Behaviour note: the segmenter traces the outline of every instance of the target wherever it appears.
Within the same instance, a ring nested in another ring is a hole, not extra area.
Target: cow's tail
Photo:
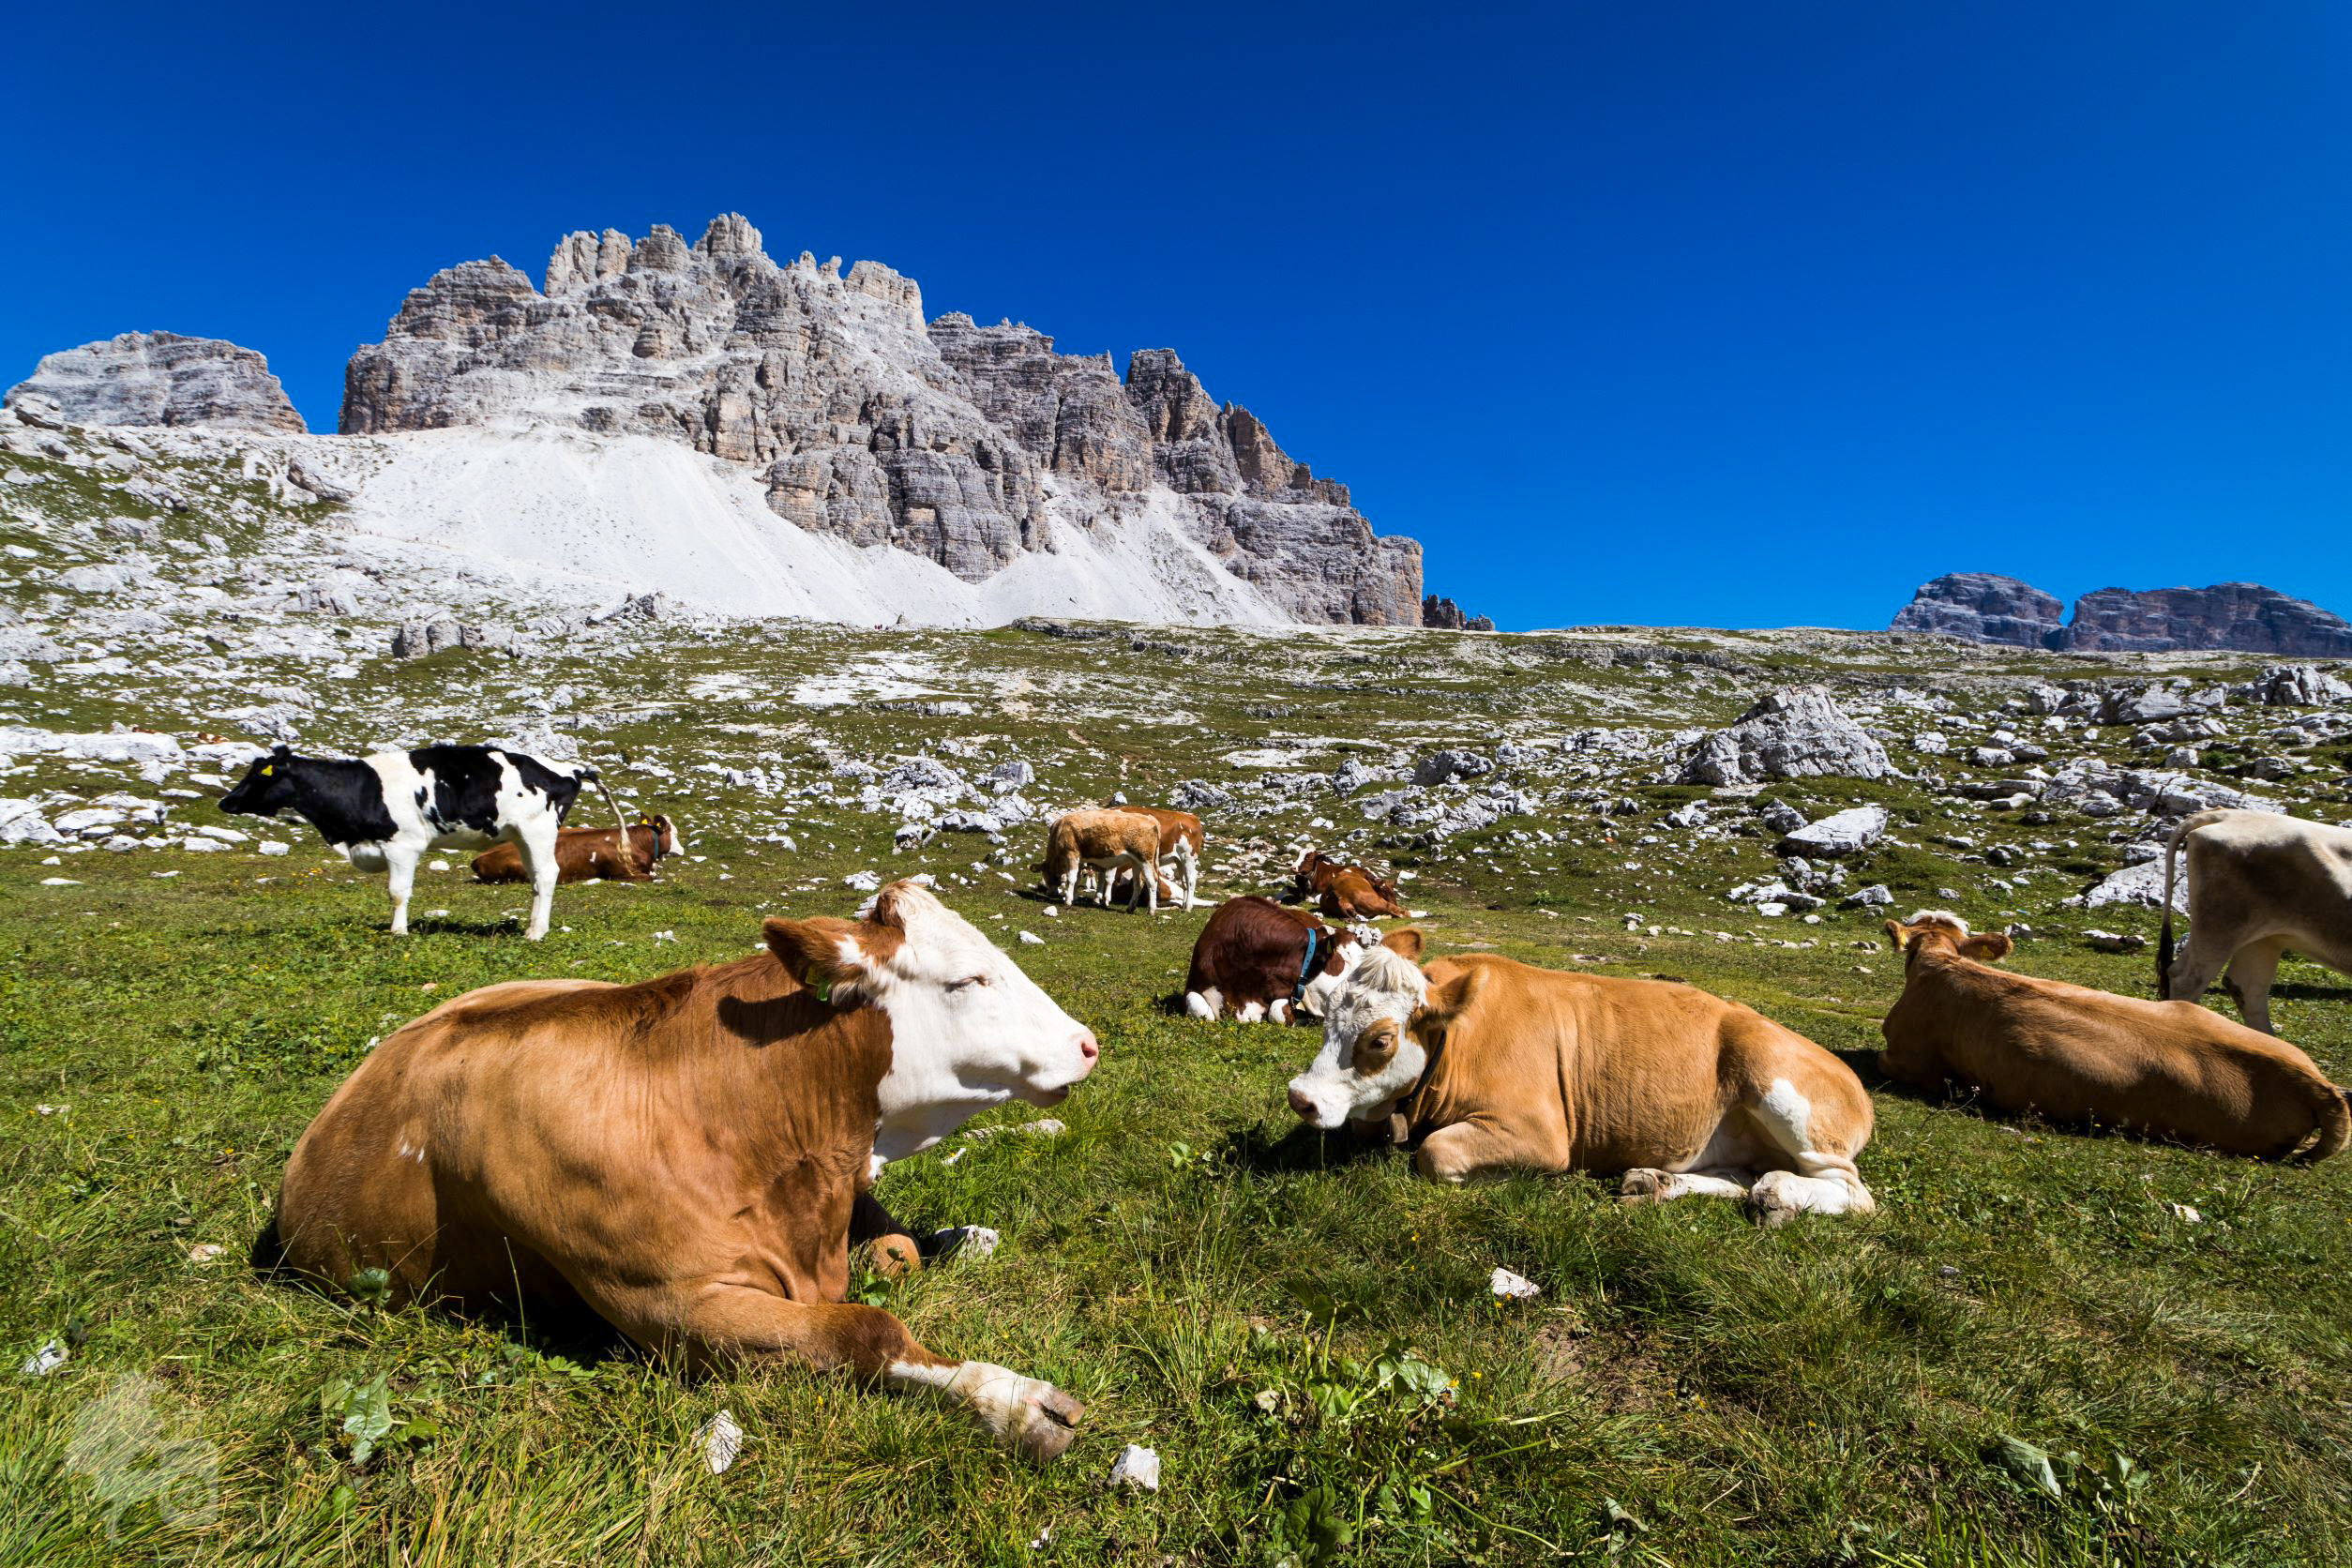
[[[603,782],[597,770],[583,764],[575,768],[575,777],[583,783],[594,785],[613,814],[618,837],[618,846],[624,854],[630,852],[631,843],[626,819],[616,799]]]
[[[2319,1078],[2313,1085],[2315,1137],[2309,1146],[2294,1158],[2298,1164],[2309,1164],[2341,1153],[2352,1142],[2352,1090],[2343,1089]]]
[[[2175,880],[2179,858],[2186,837],[2190,833],[2219,821],[2230,814],[2227,809],[2210,809],[2191,814],[2177,824],[2167,842],[2164,853],[2164,871],[2158,960],[2159,1000],[2171,1000],[2170,972],[2175,955],[2174,929],[2175,909],[2174,898]]]

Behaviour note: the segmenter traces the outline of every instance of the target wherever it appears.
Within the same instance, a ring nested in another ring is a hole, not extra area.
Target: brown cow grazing
[[[619,828],[565,828],[558,831],[555,852],[558,883],[573,883],[596,880],[649,881],[661,858],[679,852],[680,843],[672,824],[665,815],[643,817],[629,826],[627,852],[623,853]],[[499,844],[474,858],[470,867],[476,881],[487,883],[513,882],[528,880],[520,851],[511,844]]]
[[[1042,1458],[1068,1445],[1079,1405],[1048,1384],[988,1363],[935,1356],[885,1310],[846,1303],[850,1239],[879,1164],[931,1146],[976,1111],[1013,1099],[1055,1106],[1095,1066],[1097,1042],[979,932],[916,884],[885,886],[861,921],[768,919],[761,953],[625,987],[574,978],[497,984],[451,1000],[384,1041],[337,1091],[294,1149],[271,1227],[284,1262],[338,1287],[364,1270],[383,1270],[394,1300],[515,1301],[543,1307],[584,1304],[641,1347],[699,1365],[768,1356],[852,1370],[862,1381],[965,1403],[1002,1441]]]
[[[2032,1110],[2058,1122],[2106,1123],[2235,1153],[2281,1160],[2310,1139],[2306,1161],[2338,1153],[2352,1135],[2352,1109],[2304,1052],[2189,1002],[2149,1002],[1989,968],[2012,950],[2003,933],[1971,934],[1960,917],[1941,912],[1919,912],[1907,923],[1886,922],[1890,942],[1906,956],[1905,989],[1884,1022],[1881,1070],[1893,1079],[1936,1093],[1952,1079],[1982,1091],[1991,1104],[2013,1114]]]
[[[1181,889],[1184,909],[1189,911],[1196,907],[1200,866],[1205,851],[1205,832],[1197,814],[1150,807],[1122,806],[1116,808],[1153,819],[1160,830],[1162,857],[1173,866],[1176,886]],[[1171,897],[1164,883],[1163,897]]]
[[[1405,916],[1409,912],[1399,901],[1395,880],[1378,878],[1364,868],[1339,862],[1317,850],[1308,850],[1294,868],[1291,897],[1296,899],[1314,898],[1324,914],[1334,919],[1357,920]]]
[[[1048,827],[1047,856],[1040,867],[1047,891],[1065,905],[1075,901],[1079,870],[1091,867],[1101,876],[1098,902],[1108,907],[1113,882],[1122,870],[1136,873],[1126,906],[1131,912],[1139,898],[1155,916],[1158,912],[1160,879],[1156,872],[1161,852],[1160,827],[1153,818],[1123,810],[1082,809],[1056,818]]]
[[[1752,1218],[1774,1226],[1797,1214],[1865,1213],[1876,1206],[1853,1162],[1873,1130],[1873,1105],[1855,1074],[1832,1053],[1748,1008],[1680,984],[1548,972],[1489,954],[1441,958],[1421,967],[1422,933],[1406,928],[1366,952],[1327,1000],[1323,1049],[1288,1087],[1291,1108],[1319,1129],[1400,1117],[1408,1135],[1424,1135],[1415,1161],[1422,1175],[1448,1183],[1514,1168],[1621,1174],[1627,1200],[1657,1203],[1694,1194],[1742,1199]]]
[[[1334,928],[1304,912],[1287,908],[1267,897],[1252,896],[1229,899],[1214,910],[1195,944],[1184,1000],[1190,1016],[1211,1021],[1229,1012],[1241,1022],[1290,1022],[1294,1014],[1322,1018],[1325,999],[1361,955],[1364,942],[1352,931]]]

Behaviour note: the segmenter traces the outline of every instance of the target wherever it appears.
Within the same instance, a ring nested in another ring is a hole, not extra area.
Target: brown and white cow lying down
[[[594,880],[649,881],[660,860],[681,850],[674,828],[666,815],[655,815],[629,825],[627,852],[622,850],[619,828],[565,828],[558,831],[555,848],[558,883],[576,883]],[[470,867],[476,881],[489,884],[528,880],[520,851],[511,844],[499,844],[474,858]]]
[[[1774,1226],[1799,1214],[1866,1213],[1876,1206],[1853,1161],[1873,1131],[1873,1105],[1856,1075],[1828,1050],[1747,1008],[1681,984],[1556,972],[1487,954],[1441,958],[1421,967],[1422,933],[1406,928],[1366,952],[1326,1000],[1324,1045],[1312,1064],[1288,1086],[1291,1108],[1319,1129],[1401,1117],[1407,1136],[1423,1136],[1415,1162],[1422,1175],[1448,1183],[1515,1168],[1621,1174],[1628,1200],[1660,1202],[1696,1194],[1744,1199],[1751,1217]]]
[[[1921,911],[1907,923],[1886,922],[1890,942],[1905,955],[1905,989],[1884,1022],[1881,1070],[1893,1079],[1937,1093],[1952,1079],[1981,1090],[1990,1104],[2013,1114],[2032,1110],[2056,1121],[2111,1124],[2236,1153],[2280,1160],[2312,1138],[2306,1160],[2342,1151],[2352,1133],[2352,1110],[2303,1051],[2188,1002],[2148,1002],[1987,967],[2011,952],[2004,933],[1971,934],[1958,915]]]
[[[985,1362],[944,1359],[921,1347],[891,1313],[845,1302],[853,1209],[879,1214],[867,1193],[880,1162],[927,1148],[976,1111],[1014,1099],[1054,1106],[1094,1067],[1097,1042],[980,933],[919,886],[902,881],[882,889],[863,921],[768,919],[761,953],[626,987],[572,978],[497,984],[451,1000],[384,1041],[335,1093],[294,1147],[272,1227],[285,1262],[336,1286],[372,1267],[389,1274],[395,1298],[584,1304],[641,1346],[700,1364],[768,1355],[852,1369],[861,1380],[961,1401],[1003,1442],[1041,1458],[1063,1452],[1081,1408],[1052,1386]]]
[[[1139,898],[1154,915],[1158,912],[1160,879],[1156,872],[1161,854],[1160,828],[1154,818],[1121,809],[1082,809],[1056,818],[1048,827],[1046,860],[1039,867],[1047,892],[1066,905],[1075,901],[1080,869],[1091,868],[1102,877],[1099,902],[1108,906],[1112,883],[1123,870],[1135,873],[1127,905],[1131,912]]]
[[[1362,867],[1339,862],[1316,850],[1306,851],[1293,870],[1292,897],[1314,900],[1324,914],[1334,919],[1356,920],[1404,916],[1409,912],[1398,900],[1396,884],[1393,879],[1379,879]]]
[[[2198,812],[2178,824],[2167,846],[2163,927],[2158,958],[2159,996],[2195,1002],[2223,972],[2248,1025],[2273,1034],[2268,998],[2280,957],[2289,948],[2318,963],[2352,974],[2352,829],[2271,813],[2227,809]],[[2190,933],[2177,958],[2173,952],[2173,875],[2185,841]]]
[[[1195,944],[1184,999],[1190,1016],[1212,1021],[1229,1012],[1241,1022],[1290,1022],[1293,1010],[1312,1018],[1323,1017],[1325,999],[1361,955],[1364,942],[1354,931],[1333,928],[1305,912],[1287,908],[1267,897],[1254,896],[1230,898],[1213,912]]]

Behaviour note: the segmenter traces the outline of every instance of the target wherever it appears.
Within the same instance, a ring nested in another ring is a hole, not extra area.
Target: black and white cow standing
[[[406,752],[387,751],[358,760],[305,758],[281,745],[256,761],[219,806],[223,812],[271,817],[292,808],[362,871],[384,870],[393,908],[390,932],[404,936],[415,873],[420,859],[430,851],[513,842],[520,850],[534,892],[526,939],[537,941],[547,930],[557,873],[557,831],[583,785],[597,779],[593,770],[557,770],[526,754],[480,746],[432,746]]]

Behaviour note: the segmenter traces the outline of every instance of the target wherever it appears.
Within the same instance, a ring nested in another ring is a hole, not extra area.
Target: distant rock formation
[[[1893,619],[1892,630],[1944,633],[1980,641],[2028,647],[2050,647],[2063,626],[2063,606],[2058,599],[2013,578],[1984,573],[1952,573],[1923,584]]]
[[[1109,357],[1057,354],[1051,338],[1010,322],[988,328],[957,312],[926,324],[918,285],[874,262],[771,261],[755,228],[732,213],[715,219],[693,246],[664,225],[636,242],[617,231],[566,235],[549,261],[543,291],[498,258],[446,268],[408,296],[382,342],[360,347],[348,365],[341,430],[364,434],[471,425],[549,423],[675,441],[760,472],[770,509],[805,529],[922,555],[973,583],[1055,544],[1058,529],[1111,529],[1153,512],[1168,518],[1226,570],[1300,620],[1396,626],[1422,625],[1422,560],[1415,540],[1376,535],[1341,487],[1289,458],[1247,409],[1215,402],[1170,350],[1138,351],[1122,384]]]
[[[1494,622],[1487,616],[1468,616],[1452,598],[1430,595],[1423,597],[1421,625],[1427,628],[1490,632],[1496,629]]]
[[[9,389],[5,400],[11,406],[28,395],[51,399],[66,421],[74,425],[204,428],[301,434],[307,428],[261,354],[222,339],[185,337],[166,332],[133,332],[43,356],[31,378]]]
[[[2289,657],[2352,657],[2352,624],[2309,602],[2257,584],[2228,582],[2201,589],[2179,588],[2138,591],[2106,587],[2078,598],[2062,647],[2079,651],[2239,650]]]
[[[2311,603],[2254,583],[2224,583],[2200,589],[2099,590],[2077,599],[2071,624],[2061,622],[2059,600],[2015,579],[1975,572],[1942,576],[1921,587],[1892,623],[1892,630],[1942,633],[1997,644],[2082,652],[2243,651],[2289,657],[2352,657],[2352,624]]]

